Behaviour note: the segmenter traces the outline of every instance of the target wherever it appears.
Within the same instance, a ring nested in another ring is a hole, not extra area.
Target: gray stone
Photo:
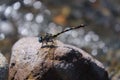
[[[0,52],[0,80],[6,80],[7,79],[8,69],[8,64],[6,59]]]

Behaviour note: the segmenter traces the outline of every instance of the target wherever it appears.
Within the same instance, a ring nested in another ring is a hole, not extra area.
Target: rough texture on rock
[[[38,42],[38,38],[34,37],[28,37],[30,38],[25,38],[21,39],[13,46],[12,51],[11,59],[9,69],[9,80],[108,80],[108,75],[102,64],[100,62],[93,58],[87,53],[80,49],[70,45],[63,44],[62,42],[55,40],[56,41],[52,44],[53,43],[49,43],[46,45],[41,46],[41,43]]]
[[[0,80],[6,80],[7,79],[8,69],[8,64],[6,59],[0,52]]]

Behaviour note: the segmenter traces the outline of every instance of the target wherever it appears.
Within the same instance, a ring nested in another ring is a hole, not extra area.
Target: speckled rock
[[[9,80],[109,80],[108,77],[108,75],[102,64],[98,61],[89,55],[89,54],[82,50],[73,46],[64,44],[62,42],[55,40],[54,44],[48,43],[48,45],[45,45],[45,43],[42,47],[41,43],[38,42],[38,38],[36,37],[30,37],[21,39],[17,42],[16,42],[12,49],[12,53],[10,62],[9,71]]]
[[[8,64],[6,59],[0,52],[0,80],[6,80],[7,79],[8,69]]]

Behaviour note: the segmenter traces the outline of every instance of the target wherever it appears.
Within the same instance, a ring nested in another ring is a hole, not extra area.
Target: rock
[[[0,54],[0,80],[6,80],[7,79],[7,75],[8,73],[7,74],[8,70],[8,64],[6,59],[2,54],[1,52]]]
[[[42,47],[41,43],[38,42],[38,38],[34,37],[30,37],[21,39],[17,42],[16,42],[12,49],[12,53],[10,62],[9,71],[9,80],[109,80],[108,77],[107,71],[105,70],[103,65],[98,61],[89,55],[89,54],[82,50],[73,46],[64,44],[62,42],[55,40],[52,46],[51,43],[47,43],[49,44],[47,45],[44,44]]]

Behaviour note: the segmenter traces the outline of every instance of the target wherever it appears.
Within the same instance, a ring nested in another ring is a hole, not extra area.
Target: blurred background
[[[2,53],[8,60],[9,61],[11,53],[11,49],[14,43],[19,39],[23,37],[34,36],[38,36],[42,35],[46,32],[50,33],[55,34],[61,31],[70,27],[74,27],[79,25],[81,24],[85,24],[88,26],[87,27],[67,32],[59,36],[57,39],[67,44],[70,44],[78,47],[81,48],[103,63],[108,72],[111,79],[114,80],[119,80],[120,78],[120,41],[120,1],[118,0],[0,0],[0,53]]]

